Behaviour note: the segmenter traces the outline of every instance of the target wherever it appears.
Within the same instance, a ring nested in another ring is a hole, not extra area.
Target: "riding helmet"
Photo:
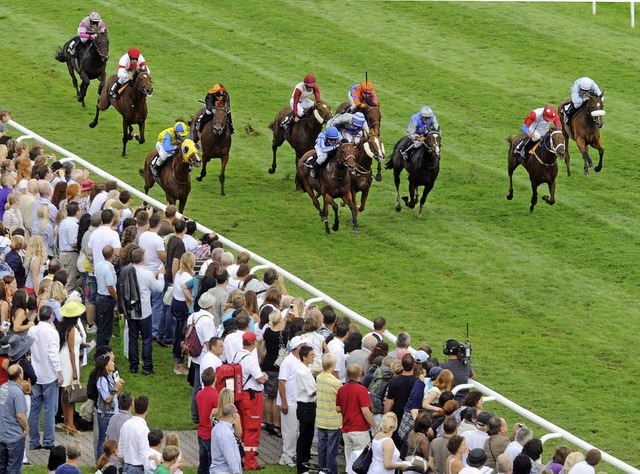
[[[353,115],[352,124],[357,127],[360,128],[364,125],[365,121],[365,118],[363,113],[361,112],[357,112]]]
[[[309,74],[304,77],[304,85],[308,87],[315,87],[316,85],[316,79],[314,75]]]
[[[101,19],[99,13],[94,11],[89,16],[90,21],[93,22],[99,22]]]
[[[579,86],[581,90],[586,91],[592,90],[591,89],[593,81],[589,78],[585,77],[580,79],[580,81]]]
[[[174,128],[174,133],[178,136],[185,137],[189,135],[188,129],[186,124],[181,121],[179,121],[175,123]]]
[[[216,83],[208,92],[214,94],[227,92],[226,88],[220,83]]]
[[[128,51],[128,55],[130,58],[131,59],[138,59],[140,55],[140,53],[139,49],[135,47],[131,47]]]
[[[429,106],[423,106],[420,111],[421,118],[422,117],[427,118],[431,118],[434,114],[432,110]]]
[[[360,84],[361,90],[364,92],[373,92],[374,89],[373,84],[367,81]]]
[[[544,108],[543,113],[543,117],[545,121],[550,122],[554,120],[556,118],[557,114],[556,109],[552,106],[549,105]]]
[[[336,140],[340,138],[339,132],[337,128],[333,126],[331,126],[326,129],[325,135],[327,139]]]

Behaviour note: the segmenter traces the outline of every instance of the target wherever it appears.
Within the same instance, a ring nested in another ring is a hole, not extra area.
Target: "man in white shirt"
[[[595,467],[601,460],[601,452],[597,449],[590,449],[585,456],[585,460],[577,463],[573,466],[569,472],[569,474],[595,474]]]
[[[198,391],[202,388],[200,375],[200,364],[202,359],[207,352],[206,343],[217,334],[213,318],[212,309],[216,301],[211,293],[205,292],[199,299],[200,310],[190,315],[187,320],[186,325],[187,329],[193,324],[199,340],[202,346],[202,351],[197,357],[191,357],[191,369],[196,376],[194,376],[191,407],[192,415],[192,421],[199,424],[199,419],[197,406],[195,398]]]
[[[67,283],[65,287],[69,293],[79,286],[79,274],[77,268],[77,263],[79,248],[77,240],[79,223],[80,209],[78,203],[72,202],[67,205],[67,216],[60,224],[58,230],[58,241],[60,254],[59,259],[62,266],[67,272],[68,276]]]
[[[465,438],[466,444],[469,450],[477,448],[484,448],[484,444],[489,437],[488,430],[488,426],[489,422],[493,416],[493,413],[489,412],[480,412],[477,416],[476,427],[479,429],[465,431],[460,435]]]
[[[302,336],[296,336],[290,340],[289,346],[291,353],[285,357],[281,365],[278,375],[278,392],[276,402],[281,410],[281,427],[283,444],[282,453],[279,464],[285,466],[292,467],[296,466],[293,460],[296,455],[296,443],[299,431],[297,416],[296,381],[297,368],[303,364],[299,358],[299,350],[307,340]]]
[[[130,255],[135,269],[141,304],[141,319],[130,318],[127,322],[129,329],[129,356],[130,370],[135,373],[138,369],[139,360],[138,353],[138,335],[142,338],[143,375],[153,375],[152,344],[152,296],[154,292],[160,294],[164,288],[164,278],[165,268],[161,265],[153,272],[146,268],[146,251],[142,248],[134,250]]]
[[[148,438],[149,448],[144,459],[144,474],[154,474],[155,470],[158,465],[154,458],[162,461],[162,443],[164,436],[162,430],[156,428],[149,431]]]
[[[197,226],[195,221],[190,220],[186,222],[186,232],[183,238],[184,245],[187,252],[191,252],[195,254],[198,246],[198,242],[193,236],[197,229]]]
[[[349,334],[349,326],[350,322],[347,318],[339,321],[334,330],[334,337],[327,345],[330,353],[336,356],[337,362],[336,369],[337,377],[343,384],[347,382],[347,378],[346,355],[344,349],[344,342],[347,338]]]
[[[200,372],[199,376],[201,385],[202,383],[202,373],[208,368],[212,368],[214,371],[223,364],[220,358],[224,349],[224,343],[221,337],[212,337],[207,343],[208,350],[204,354],[201,359],[200,368]]]
[[[109,191],[117,189],[117,182],[113,181],[109,181],[105,183],[105,189],[97,194],[92,201],[88,212],[91,214],[101,211],[108,198]]]
[[[63,380],[59,354],[59,335],[53,324],[52,307],[44,305],[39,309],[39,319],[40,323],[30,329],[28,335],[34,338],[34,342],[31,348],[31,363],[37,377],[37,383],[32,387],[31,406],[29,417],[29,444],[31,450],[43,447],[52,449],[55,445],[55,417],[58,407],[59,386]],[[39,423],[40,413],[44,407],[44,429],[42,446],[40,442]]]
[[[103,248],[109,245],[114,248],[114,255],[118,256],[120,253],[121,243],[117,232],[111,228],[114,218],[114,214],[112,210],[108,209],[101,212],[101,225],[90,236],[88,244],[88,255],[92,257],[94,270],[100,262],[104,260],[102,252]]]
[[[527,442],[533,438],[533,431],[527,427],[523,424],[521,424],[517,431],[515,436],[515,440],[510,443],[506,448],[505,453],[507,454],[513,459],[522,452],[523,447]]]
[[[260,369],[258,358],[253,353],[256,347],[256,336],[253,332],[247,331],[242,335],[243,349],[238,352],[232,362],[239,363],[242,367],[243,372],[242,387],[242,394],[236,400],[236,405],[240,414],[243,429],[242,440],[245,450],[245,456],[243,462],[244,470],[257,470],[263,467],[259,464],[256,456],[260,440],[262,417],[263,412],[264,384],[269,376]]]
[[[297,367],[296,378],[297,417],[299,422],[299,435],[296,445],[296,464],[298,473],[305,472],[304,464],[310,460],[311,456],[310,452],[314,434],[315,421],[316,415],[316,396],[317,388],[316,381],[308,365],[313,363],[315,355],[313,348],[309,346],[303,345],[299,350],[299,356],[302,364]]]
[[[242,310],[235,318],[237,327],[237,331],[226,336],[224,340],[224,350],[222,360],[226,362],[232,362],[234,359],[237,353],[243,349],[243,335],[248,332],[250,316],[246,310]],[[257,359],[257,349],[254,353]]]
[[[371,335],[376,338],[378,342],[383,341],[383,336],[387,329],[387,325],[386,321],[384,317],[379,317],[374,320],[373,324],[374,328],[374,331],[366,334],[365,337]]]
[[[147,425],[146,418],[149,407],[149,399],[145,396],[140,396],[134,400],[135,415],[123,425],[120,433],[119,450],[119,455],[124,461],[124,474],[144,474],[144,460],[147,454],[149,448],[148,435],[150,430]]]
[[[160,267],[164,267],[164,262],[166,262],[167,254],[163,239],[158,234],[161,218],[157,213],[151,215],[148,219],[149,227],[146,231],[139,235],[138,244],[141,248],[145,250],[145,261],[144,268],[150,271],[154,274],[158,272]],[[152,322],[152,340],[158,339],[158,332],[162,316],[164,287],[161,290],[151,292]]]

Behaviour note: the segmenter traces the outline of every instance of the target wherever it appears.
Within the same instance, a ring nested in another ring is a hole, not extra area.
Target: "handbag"
[[[357,474],[367,474],[367,473],[372,462],[372,455],[371,442],[369,444],[352,464],[352,470]]]
[[[163,297],[163,301],[164,305],[169,306],[171,305],[173,298],[174,287],[172,285],[167,288]]]
[[[416,471],[423,474],[427,472],[428,468],[428,464],[426,460],[421,456],[417,456],[416,453],[422,441],[421,437],[414,448],[412,455],[406,456],[404,460],[411,463],[411,470]],[[426,438],[425,434],[421,435]]]
[[[287,347],[283,345],[282,331],[280,331],[279,336],[279,346],[278,355],[276,359],[273,364],[274,366],[279,368],[287,355],[288,355],[288,351]]]

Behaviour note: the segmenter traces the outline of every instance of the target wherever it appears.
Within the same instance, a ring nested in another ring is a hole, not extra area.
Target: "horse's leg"
[[[206,170],[206,166],[208,162],[211,159],[208,157],[204,157],[203,155],[202,162],[202,167],[200,175],[196,177],[196,180],[200,182],[201,182],[204,177],[205,177],[207,173]]]
[[[603,162],[604,149],[602,148],[601,143],[600,137],[598,136],[595,146],[592,146],[597,149],[599,154],[599,162],[597,166],[595,166],[594,171],[599,172],[601,171]]]
[[[396,212],[401,212],[402,207],[401,204],[401,200],[399,191],[400,181],[400,175],[402,171],[402,168],[394,168],[394,182],[396,190],[396,201],[395,208],[394,208]]]
[[[590,176],[588,169],[593,167],[593,163],[589,155],[587,146],[583,137],[576,137],[576,143],[582,155],[584,163],[584,176]]]
[[[88,88],[90,84],[90,80],[87,74],[85,73],[80,73],[79,75],[82,82],[80,85],[80,90],[78,98],[78,101],[81,102],[83,107],[86,107],[84,98],[85,99]]]
[[[74,69],[71,63],[71,59],[67,60],[67,65],[69,73],[72,79],[72,83],[76,91],[77,97],[81,96],[80,95],[80,92],[78,88],[78,82],[75,73]]]
[[[129,124],[128,131],[128,140],[130,141],[134,139],[138,140],[139,139],[139,135],[134,133],[134,128],[132,124]]]
[[[186,204],[188,196],[184,196],[186,197],[179,199],[178,211],[181,215],[183,213],[184,209],[186,206]]]
[[[98,102],[96,105],[96,113],[92,122],[89,123],[89,127],[91,128],[95,128],[97,126],[99,118],[100,109],[99,107],[100,97],[98,98]]]
[[[274,124],[274,131],[272,142],[272,147],[273,159],[272,164],[268,171],[270,174],[274,174],[276,170],[277,166],[276,159],[277,154],[277,150],[284,142],[284,138],[283,134],[279,131],[280,130],[278,120]],[[275,130],[279,130],[277,133]]]
[[[221,195],[224,196],[225,194],[224,188],[225,178],[225,169],[229,158],[229,154],[228,153],[222,157],[221,160],[221,171],[219,177],[219,179],[221,187]]]
[[[409,196],[403,197],[406,206],[412,209],[414,208],[417,200],[416,201],[415,196],[417,189],[417,188],[410,179],[409,184]]]
[[[124,157],[126,156],[126,149],[127,143],[129,139],[129,128],[131,127],[125,119],[123,117],[123,139],[122,137],[123,147],[121,156]]]
[[[331,197],[329,202],[333,209],[334,213],[334,222],[332,226],[332,230],[336,233],[339,229],[339,216],[338,214],[339,208],[338,204]],[[353,206],[353,202],[350,202],[350,205]]]
[[[382,168],[380,161],[378,161],[377,170],[377,174],[375,175],[375,179],[377,182],[381,182],[382,180],[381,170]]]
[[[567,175],[571,177],[570,167],[570,163],[569,142],[569,136],[566,130],[565,131],[565,126],[562,127],[562,131],[565,141],[565,162],[567,170]]]
[[[423,193],[421,198],[420,201],[420,205],[418,213],[418,217],[421,218],[423,214],[423,208],[426,201],[428,195],[433,188],[435,183],[435,180],[431,181],[433,182],[428,182],[424,187]]]
[[[533,212],[536,204],[537,202],[537,198],[538,194],[537,189],[540,183],[531,179],[532,195],[531,201],[530,212]]]
[[[145,138],[144,134],[145,132],[145,123],[147,123],[143,120],[139,125],[139,135],[138,140],[139,144],[144,144],[145,142]]]
[[[366,203],[367,197],[368,199],[369,188],[365,188],[361,193],[361,200],[360,204],[359,209],[357,207],[355,208],[359,210],[359,212],[363,212],[365,209]],[[354,196],[354,205],[357,205],[355,198],[355,193]]]
[[[332,198],[326,194],[324,195],[323,196],[323,208],[320,215],[321,217],[321,221],[324,222],[325,226],[325,231],[329,236],[330,232],[328,221],[328,200]]]
[[[353,232],[357,233],[359,232],[358,217],[358,211],[357,206],[355,200],[350,199],[350,196],[345,196],[345,198],[350,209],[352,214],[352,222],[353,226],[352,228]]]
[[[556,183],[555,178],[551,178],[551,179],[548,183],[549,191],[550,195],[548,196],[543,196],[542,198],[547,204],[551,205],[555,204],[555,193]]]
[[[512,177],[515,170],[519,164],[516,159],[510,151],[508,158],[508,165],[509,187],[509,191],[506,197],[508,200],[512,200],[513,196],[513,188]]]

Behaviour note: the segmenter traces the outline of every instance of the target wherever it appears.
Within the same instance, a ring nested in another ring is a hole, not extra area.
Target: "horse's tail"
[[[66,61],[66,59],[63,48],[58,48],[58,51],[56,52],[55,59],[60,62],[65,63]]]
[[[513,136],[510,136],[505,139],[507,143],[512,144],[515,139]]]
[[[274,130],[276,125],[276,121],[274,119],[274,121],[270,123],[268,127],[270,128],[268,129]]]
[[[139,169],[139,173],[141,177],[144,177],[144,169]]]

